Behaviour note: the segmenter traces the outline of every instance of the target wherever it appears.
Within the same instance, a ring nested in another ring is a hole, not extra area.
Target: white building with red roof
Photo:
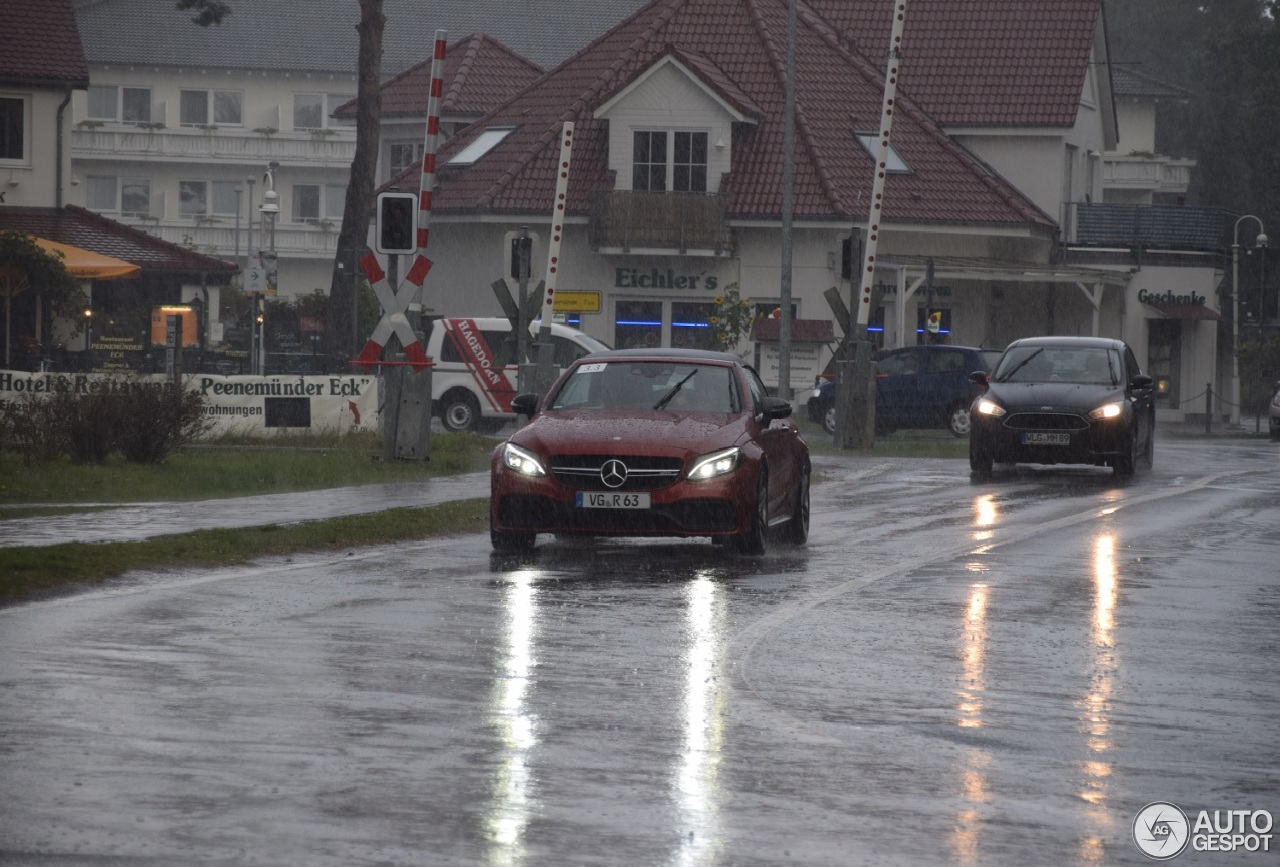
[[[542,276],[561,124],[576,124],[559,289],[600,294],[599,310],[569,316],[592,335],[614,344],[699,345],[718,291],[732,284],[763,311],[780,303],[786,0],[654,0],[457,136],[441,150],[434,193],[427,305],[442,315],[499,313],[487,284],[509,274],[510,241],[526,224],[535,237],[534,283]],[[917,0],[908,10],[876,280],[884,299],[872,319],[875,338],[888,347],[921,341],[928,308],[943,311],[943,339],[956,344],[998,346],[1035,332],[1121,336],[1146,353],[1146,317],[1164,315],[1138,300],[1158,292],[1203,299],[1207,320],[1186,319],[1198,366],[1214,365],[1220,256],[1192,268],[1145,270],[1107,258],[1096,236],[1076,237],[1082,219],[1090,232],[1097,220],[1079,210],[1105,200],[1101,155],[1115,152],[1123,132],[1117,125],[1101,0],[1030,4],[1016,0]],[[878,133],[892,6],[883,0],[816,0],[799,6],[797,37],[792,298],[797,320],[833,318],[823,293],[835,285],[848,298],[840,267],[842,244],[854,227],[866,230],[873,176],[869,143]],[[416,190],[417,171],[409,169],[387,187]],[[810,366],[793,367],[793,384],[801,386]],[[931,262],[935,284],[924,285]]]

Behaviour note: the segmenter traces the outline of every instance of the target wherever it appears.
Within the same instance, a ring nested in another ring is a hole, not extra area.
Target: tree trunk
[[[356,334],[356,293],[361,277],[357,270],[357,261],[366,247],[375,181],[381,108],[380,77],[383,32],[385,21],[382,11],[382,0],[360,0],[361,20],[357,27],[359,35],[356,143],[331,281],[325,338],[326,353],[334,357],[355,357],[366,335]]]

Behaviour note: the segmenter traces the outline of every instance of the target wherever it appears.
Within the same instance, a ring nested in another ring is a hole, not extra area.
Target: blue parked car
[[[990,372],[1001,355],[1001,351],[961,346],[937,345],[921,345],[882,351],[876,355],[876,432],[882,434],[901,428],[946,428],[958,437],[968,436],[970,428],[970,406],[980,392],[980,387],[970,382],[969,374],[976,371]],[[826,379],[816,387],[808,403],[808,417],[830,433],[834,433],[836,382]]]

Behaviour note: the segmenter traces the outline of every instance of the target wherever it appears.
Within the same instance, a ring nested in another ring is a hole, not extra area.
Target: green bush
[[[206,431],[209,424],[204,413],[204,399],[199,393],[175,388],[172,384],[145,381],[135,375],[100,381],[97,389],[82,391],[60,391],[48,396],[24,395],[22,399],[4,405],[0,412],[0,447],[21,452],[25,464],[45,463],[66,455],[77,464],[102,464],[116,451],[132,463],[158,463]]]

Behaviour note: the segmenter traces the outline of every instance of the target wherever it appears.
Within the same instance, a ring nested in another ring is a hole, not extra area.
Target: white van
[[[511,410],[511,400],[517,395],[518,369],[515,363],[517,348],[510,322],[505,317],[488,318],[446,318],[434,320],[426,342],[426,353],[435,363],[432,373],[432,413],[440,418],[446,431],[495,430],[516,417]],[[611,349],[608,345],[571,327],[553,323],[551,330],[555,366],[562,369],[583,355]],[[533,344],[542,323],[535,321],[530,324],[529,361],[537,361]]]

